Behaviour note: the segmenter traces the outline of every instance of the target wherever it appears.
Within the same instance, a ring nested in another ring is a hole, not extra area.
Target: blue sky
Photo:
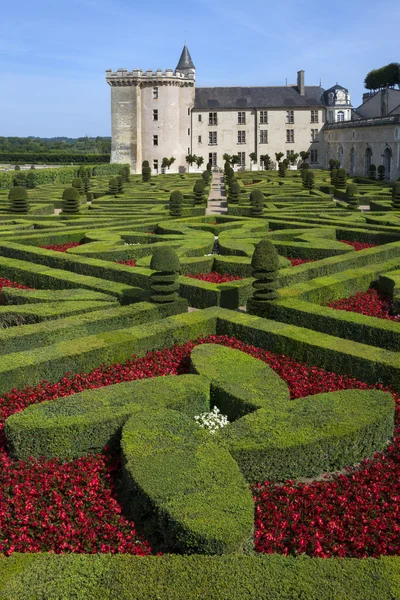
[[[294,84],[298,69],[305,69],[306,85],[318,85],[321,79],[325,89],[338,82],[350,90],[353,106],[360,105],[364,78],[369,70],[400,60],[397,41],[400,18],[400,3],[396,0],[365,1],[356,0],[346,3],[325,3],[313,0],[293,0],[247,3],[236,0],[174,0],[170,2],[126,0],[71,0],[59,3],[52,0],[20,0],[2,4],[0,24],[0,70],[2,78],[2,91],[0,95],[0,136],[83,136],[110,135],[110,89],[105,80],[105,69],[131,68],[175,68],[185,40],[195,64],[197,85],[284,85],[286,80]]]

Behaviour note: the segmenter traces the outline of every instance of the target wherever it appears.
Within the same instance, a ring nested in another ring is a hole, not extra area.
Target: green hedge
[[[0,152],[0,163],[19,163],[30,164],[34,163],[57,164],[65,164],[72,163],[77,164],[82,163],[90,165],[100,163],[106,163],[110,161],[110,155],[106,154],[95,154],[61,153],[56,151],[44,152],[4,152]]]
[[[373,456],[376,452],[385,448],[394,431],[394,400],[391,394],[376,390],[370,391],[351,390],[316,395],[290,402],[287,384],[265,363],[239,351],[220,346],[206,344],[198,346],[191,353],[191,363],[194,371],[210,379],[212,385],[211,399],[232,423],[215,433],[217,439],[221,438],[237,461],[247,481],[283,480],[294,478],[316,476],[325,472],[331,472]]]
[[[114,600],[118,598],[129,600],[252,600],[258,598],[264,600],[397,600],[400,596],[400,559],[396,557],[386,557],[379,559],[326,559],[269,555],[255,557],[239,556],[206,557],[202,556],[189,556],[135,557],[127,555],[86,555],[74,554],[58,555],[42,553],[33,555],[14,554],[10,557],[0,560],[0,600]]]

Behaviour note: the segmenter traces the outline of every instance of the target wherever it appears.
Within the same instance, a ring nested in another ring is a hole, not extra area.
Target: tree
[[[185,161],[189,164],[187,165],[192,166],[196,161],[197,157],[196,155],[189,154],[185,157]]]
[[[179,276],[180,264],[178,256],[175,250],[168,246],[162,246],[164,247],[155,249],[151,258],[150,267],[155,272],[150,275],[150,287],[151,293],[150,298],[152,302],[161,304],[176,301],[178,298],[179,284],[177,280]]]
[[[82,181],[83,181],[83,190],[86,194],[88,192],[91,186],[91,181],[88,177],[84,177]]]
[[[200,205],[204,204],[205,188],[205,183],[203,179],[200,179],[195,182],[193,189],[193,196],[195,205]]]
[[[334,168],[334,169],[331,170],[331,185],[335,187],[337,187],[337,174],[338,170]]]
[[[230,164],[232,159],[232,155],[230,155],[226,153],[223,154],[223,161],[224,159],[225,163],[229,163],[230,166]]]
[[[234,155],[231,157],[231,161],[230,161],[232,166],[234,166],[239,163],[239,157],[238,155]]]
[[[266,239],[262,239],[256,246],[253,255],[251,263],[252,269],[252,275],[255,279],[252,285],[254,289],[252,297],[247,301],[247,313],[263,317],[268,317],[268,304],[279,297],[278,288],[279,256],[272,242]]]
[[[169,204],[170,216],[173,217],[181,217],[182,215],[183,196],[182,194],[179,190],[175,190],[170,194]]]
[[[383,180],[385,179],[385,166],[383,165],[379,165],[377,170],[378,174],[378,180],[382,181]]]
[[[27,187],[28,189],[32,189],[36,188],[36,173],[35,175],[34,171],[30,171],[27,175],[26,179]]]
[[[251,152],[249,155],[249,156],[253,163],[256,163],[257,161],[257,153],[255,152]]]
[[[205,185],[209,185],[211,179],[211,175],[209,171],[208,170],[204,170],[202,174],[202,178],[205,184]]]
[[[118,194],[122,194],[124,192],[123,183],[123,177],[120,175],[116,177],[118,190]]]
[[[263,163],[264,167],[265,170],[269,170],[271,164],[271,160],[269,155],[267,154],[263,155],[260,155],[260,159]]]
[[[212,163],[210,162],[208,162],[206,166],[207,172],[208,170],[211,175],[212,169]]]
[[[145,182],[149,182],[151,178],[151,169],[147,160],[146,160],[142,162],[142,181]]]
[[[162,159],[162,163],[161,165],[162,169],[168,168],[169,171],[170,166],[174,163],[176,159],[173,157],[167,158],[169,157],[165,157]]]
[[[369,168],[369,178],[373,180],[377,179],[376,178],[376,166],[373,164],[371,164]]]
[[[250,194],[250,216],[257,218],[262,216],[264,207],[264,195],[260,189],[254,189]]]
[[[357,185],[354,183],[349,183],[347,186],[346,190],[347,200],[349,205],[353,208],[357,208],[359,203],[358,193],[359,193]]]
[[[239,201],[240,193],[240,189],[241,191],[240,185],[236,179],[234,179],[229,187],[228,194],[228,202],[237,204]]]
[[[388,87],[394,88],[396,85],[400,87],[400,63],[390,63],[383,67],[376,69],[370,71],[367,75],[364,82],[365,88],[372,90],[376,90]]]
[[[279,152],[275,153],[276,163],[277,161],[278,165],[284,155],[284,153],[282,152]]]
[[[294,166],[299,156],[299,154],[297,153],[291,153],[290,155],[289,153],[288,159],[290,163],[290,164]]]
[[[203,164],[204,162],[204,158],[200,156],[198,157],[196,157],[196,164],[199,169]]]
[[[123,166],[120,170],[120,175],[122,176],[124,184],[130,181],[130,168],[127,166]]]
[[[306,151],[301,151],[299,154],[301,159],[303,163],[309,158],[310,154],[310,152]]]
[[[15,186],[24,187],[26,188],[28,184],[27,177],[26,173],[21,171],[17,171],[13,180],[13,185]]]
[[[228,185],[230,185],[230,183],[234,178],[235,174],[233,168],[229,166],[226,171],[225,176],[227,186]]]
[[[346,187],[347,174],[344,168],[339,168],[337,171],[336,184],[336,188],[339,189],[345,189]]]
[[[78,189],[75,187],[72,187],[64,189],[62,199],[62,213],[67,214],[75,214],[79,213],[80,207],[80,195]]]
[[[283,162],[279,162],[278,169],[280,178],[281,177],[286,177],[286,171],[287,167],[285,163]]]
[[[335,169],[335,162],[336,162],[335,160],[331,158],[329,161],[329,168],[331,172]]]
[[[392,209],[395,210],[400,210],[400,182],[395,182],[392,188]]]
[[[10,199],[10,211],[16,213],[28,213],[29,209],[28,200],[28,196],[25,187],[19,186],[15,186],[10,189],[8,196],[9,201]]]
[[[108,193],[113,196],[116,197],[117,197],[118,193],[118,182],[116,178],[114,177],[113,177],[109,179],[109,189]]]
[[[80,194],[83,193],[83,182],[82,178],[78,177],[77,177],[72,180],[72,187],[76,188]]]
[[[315,177],[313,171],[309,170],[305,170],[307,171],[304,171],[303,183],[303,187],[304,187],[309,190],[310,195],[315,186]]]

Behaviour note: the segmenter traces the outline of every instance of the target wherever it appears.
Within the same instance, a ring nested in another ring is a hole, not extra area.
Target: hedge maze
[[[400,597],[398,414],[400,383],[400,223],[398,186],[365,178],[351,179],[339,172],[313,171],[314,178],[296,171],[228,174],[228,212],[220,215],[205,215],[211,181],[196,175],[133,176],[116,165],[99,165],[16,178],[8,173],[0,181],[0,400],[3,430],[0,506],[0,598],[163,598],[393,599]],[[82,473],[94,467],[92,461],[106,465],[93,486],[105,485],[112,509],[99,509],[97,491],[77,480],[65,486],[63,470],[78,465]],[[35,499],[20,507],[17,490],[5,484],[7,471],[16,479],[35,468],[43,469],[42,491],[26,491]],[[199,427],[194,417],[217,407],[230,423],[213,434]],[[60,537],[50,527],[59,519]]]

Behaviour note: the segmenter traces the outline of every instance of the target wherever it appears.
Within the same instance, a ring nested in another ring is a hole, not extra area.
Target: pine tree
[[[155,249],[151,260],[150,267],[155,272],[151,274],[150,279],[151,301],[155,303],[169,303],[178,299],[179,284],[177,280],[179,276],[180,264],[178,256],[176,252],[173,248],[166,246],[162,246],[164,247]]]

